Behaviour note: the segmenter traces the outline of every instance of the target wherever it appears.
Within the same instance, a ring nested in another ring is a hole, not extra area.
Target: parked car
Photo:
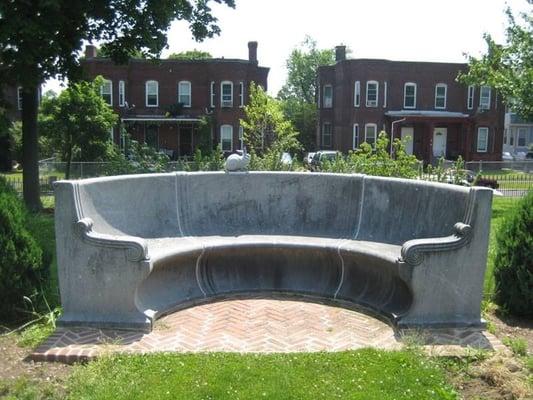
[[[315,154],[315,152],[308,152],[304,157],[303,161],[305,165],[310,166],[312,159]]]
[[[312,171],[316,171],[320,170],[320,166],[325,160],[332,161],[340,154],[338,151],[319,151],[314,154],[310,164],[310,168]]]
[[[285,152],[281,154],[281,163],[286,166],[292,166],[293,161],[292,157],[289,153]]]
[[[533,160],[533,151],[528,151],[528,152],[525,157],[526,160]]]
[[[502,161],[513,161],[514,159],[513,155],[509,152],[503,152],[502,155]]]

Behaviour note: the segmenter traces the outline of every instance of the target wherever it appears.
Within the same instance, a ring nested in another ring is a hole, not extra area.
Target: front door
[[[437,127],[439,128],[434,128],[433,139],[433,155],[435,158],[446,157],[446,150],[447,132],[447,128]]]
[[[401,130],[401,139],[405,146],[405,150],[407,154],[412,155],[413,153],[413,148],[414,128],[412,127],[402,127]]]

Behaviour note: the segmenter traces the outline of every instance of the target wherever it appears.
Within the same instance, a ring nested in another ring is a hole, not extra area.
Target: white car
[[[304,164],[309,165],[311,164],[311,159],[312,161],[314,154],[315,156],[315,152],[308,152],[304,158]]]
[[[514,158],[510,152],[503,152],[502,155],[502,161],[513,161],[514,159]]]

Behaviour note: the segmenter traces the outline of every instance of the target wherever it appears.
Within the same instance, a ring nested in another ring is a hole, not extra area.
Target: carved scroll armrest
[[[126,256],[128,260],[136,262],[149,259],[147,244],[144,239],[132,236],[126,236],[112,235],[95,232],[93,229],[93,220],[89,218],[82,218],[75,223],[76,228],[82,240],[95,246],[120,249],[126,249]]]
[[[460,222],[459,222],[454,225],[454,231],[452,235],[443,237],[416,239],[405,242],[402,247],[401,252],[401,257],[400,261],[402,261],[413,266],[421,264],[425,253],[455,250],[464,246],[470,241],[471,235],[471,226]]]

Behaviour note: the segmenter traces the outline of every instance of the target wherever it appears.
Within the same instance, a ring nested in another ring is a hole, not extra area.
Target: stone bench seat
[[[60,323],[66,325],[90,325],[102,327],[151,329],[156,318],[175,310],[208,301],[250,294],[288,294],[367,309],[400,327],[427,326],[481,326],[480,309],[490,216],[491,191],[483,188],[465,188],[451,185],[358,175],[259,172],[241,173],[208,172],[139,175],[57,182],[56,187],[56,230],[60,287],[64,312]]]

